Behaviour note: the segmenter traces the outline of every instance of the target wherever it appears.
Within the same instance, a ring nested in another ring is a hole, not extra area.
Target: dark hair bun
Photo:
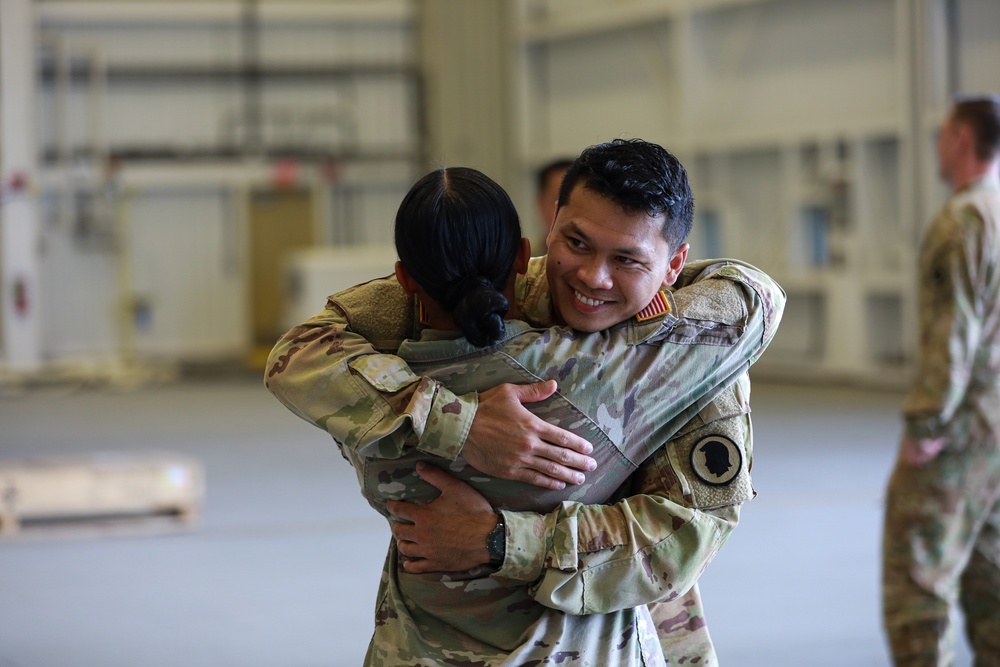
[[[494,344],[501,339],[505,331],[504,319],[509,309],[509,303],[505,296],[484,279],[480,279],[473,281],[461,281],[470,288],[459,299],[453,311],[454,321],[458,323],[463,333],[469,342],[478,347]]]

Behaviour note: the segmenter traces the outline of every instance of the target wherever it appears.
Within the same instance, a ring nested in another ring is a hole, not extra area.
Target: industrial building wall
[[[532,167],[616,136],[640,137],[661,143],[677,154],[689,169],[696,200],[696,219],[690,240],[692,257],[738,257],[764,268],[784,286],[790,298],[780,333],[755,372],[774,376],[904,385],[915,355],[915,264],[920,232],[947,193],[936,177],[935,132],[953,93],[1000,91],[1000,44],[993,29],[1000,24],[1000,5],[992,0],[706,0],[687,2],[576,0],[523,0],[520,4],[520,147],[526,180]]]
[[[276,298],[291,302],[295,313],[319,310],[321,295],[293,293],[295,286],[317,282],[302,272],[322,269],[321,254],[296,255],[298,245],[374,248],[366,257],[385,258],[395,208],[413,179],[433,164],[479,166],[510,190],[534,239],[542,227],[532,208],[533,170],[552,157],[574,155],[589,144],[623,135],[658,141],[677,153],[689,168],[698,203],[691,256],[735,256],[757,264],[779,279],[790,295],[786,322],[760,370],[788,376],[904,383],[915,351],[913,270],[920,231],[946,193],[935,177],[934,131],[952,91],[1000,90],[1000,47],[991,28],[1000,22],[1000,6],[992,0],[702,0],[687,2],[590,0],[298,2],[84,2],[14,0],[3,5],[28,7],[35,29],[34,89],[39,178],[18,196],[37,201],[38,252],[40,355],[47,360],[120,358],[196,359],[241,356],[289,322]],[[304,198],[283,245],[255,242],[254,209],[282,190]],[[255,266],[271,266],[271,297],[254,287]],[[271,312],[269,325],[254,324],[261,310]],[[2,322],[15,323],[8,298]],[[1,348],[10,362],[13,338]]]
[[[5,98],[27,98],[38,125],[33,137],[39,172],[21,196],[37,203],[37,242],[24,243],[24,251],[38,254],[39,293],[30,295],[40,330],[39,355],[43,364],[135,360],[187,361],[240,358],[287,328],[283,302],[289,298],[285,262],[293,249],[317,244],[347,246],[389,245],[395,207],[425,163],[414,4],[407,0],[379,0],[375,2],[20,2],[16,15],[7,2],[4,19],[27,16],[35,31],[35,60],[20,64],[34,76],[30,90],[0,90]],[[274,200],[296,198],[303,204],[273,212]]]
[[[1000,91],[999,0],[0,0],[0,463],[32,460],[42,468],[61,458],[99,490],[145,496],[153,484],[101,474],[110,452],[141,461],[153,451],[203,465],[204,497],[196,496],[191,516],[84,517],[66,525],[48,516],[12,531],[19,492],[8,478],[0,497],[0,664],[75,667],[82,665],[358,665],[368,644],[389,529],[357,494],[355,475],[325,431],[290,414],[261,386],[259,369],[193,368],[185,382],[153,384],[140,391],[92,391],[89,383],[30,385],[53,366],[93,375],[132,364],[239,358],[268,347],[276,332],[319,311],[327,292],[390,271],[392,216],[412,181],[433,164],[473,164],[510,189],[532,237],[541,227],[532,210],[533,172],[543,162],[615,136],[642,136],[675,150],[690,170],[697,206],[691,256],[735,256],[756,263],[784,285],[790,296],[778,338],[754,370],[754,486],[760,495],[743,510],[740,528],[700,581],[720,659],[729,667],[888,665],[879,612],[879,548],[885,484],[897,452],[902,387],[912,366],[915,340],[915,255],[921,231],[947,193],[935,175],[934,133],[952,91]],[[879,391],[760,382],[767,377],[879,384]],[[172,467],[159,484],[185,480],[184,467]],[[960,644],[957,665],[970,664],[968,646]],[[72,509],[94,510],[91,497]]]

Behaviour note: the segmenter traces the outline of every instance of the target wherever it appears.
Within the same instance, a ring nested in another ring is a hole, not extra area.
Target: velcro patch
[[[365,339],[379,351],[394,354],[403,340],[413,337],[416,331],[414,319],[415,309],[412,298],[408,297],[393,275],[356,286],[329,297],[329,301],[343,312],[347,319],[351,330]]]
[[[742,467],[743,459],[740,448],[731,440],[723,435],[714,434],[704,437],[695,443],[691,450],[690,461],[693,472],[701,481],[711,486],[724,486],[732,483],[739,473]]]
[[[636,321],[640,323],[651,319],[659,317],[670,312],[671,310],[669,303],[663,291],[660,289],[648,305],[636,315]]]
[[[755,494],[750,477],[748,451],[752,451],[752,434],[749,414],[738,414],[713,421],[696,430],[675,439],[669,445],[671,464],[681,482],[684,495],[688,497],[693,507],[701,509],[738,505],[753,498]]]

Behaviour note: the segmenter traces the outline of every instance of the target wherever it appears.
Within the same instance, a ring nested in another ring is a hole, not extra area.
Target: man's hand
[[[547,423],[523,407],[522,403],[542,401],[556,392],[556,382],[551,380],[525,385],[502,384],[480,394],[478,409],[462,452],[463,458],[477,469],[489,475],[504,479],[521,481],[549,489],[563,489],[566,483],[581,484],[586,479],[581,471],[590,471],[596,468],[596,461],[588,455],[594,449],[588,441],[572,433]]]
[[[932,438],[916,439],[904,437],[901,444],[901,456],[904,461],[914,467],[921,467],[925,465],[935,458],[942,450],[944,446],[944,438]]]
[[[497,516],[487,500],[470,486],[454,478],[446,471],[421,461],[416,468],[420,477],[441,491],[441,495],[430,503],[421,505],[400,501],[389,501],[387,507],[390,513],[398,518],[412,523],[393,522],[392,531],[401,554],[408,558],[402,565],[407,572],[416,574],[439,571],[464,571],[489,562],[489,554],[486,546],[488,533],[497,525]]]

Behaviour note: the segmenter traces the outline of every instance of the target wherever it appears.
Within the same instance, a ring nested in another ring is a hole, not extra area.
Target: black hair
[[[975,150],[976,156],[980,161],[988,162],[1000,155],[1000,98],[996,95],[983,95],[977,96],[959,95],[954,97],[952,115],[952,122],[968,125],[972,130],[976,141]]]
[[[504,318],[510,306],[502,292],[507,284],[520,247],[521,227],[515,207],[504,189],[484,174],[472,168],[453,167],[438,169],[424,176],[412,186],[399,207],[395,221],[395,244],[400,261],[410,275],[451,317],[470,343],[480,347],[497,343],[505,333]]]
[[[615,139],[608,142],[587,147],[568,169],[559,192],[558,204],[560,208],[566,204],[573,189],[579,183],[589,191],[611,200],[631,214],[642,213],[653,216],[664,215],[665,219],[661,232],[671,250],[675,251],[687,238],[693,221],[694,201],[686,170],[676,157],[659,145],[639,139]]]

